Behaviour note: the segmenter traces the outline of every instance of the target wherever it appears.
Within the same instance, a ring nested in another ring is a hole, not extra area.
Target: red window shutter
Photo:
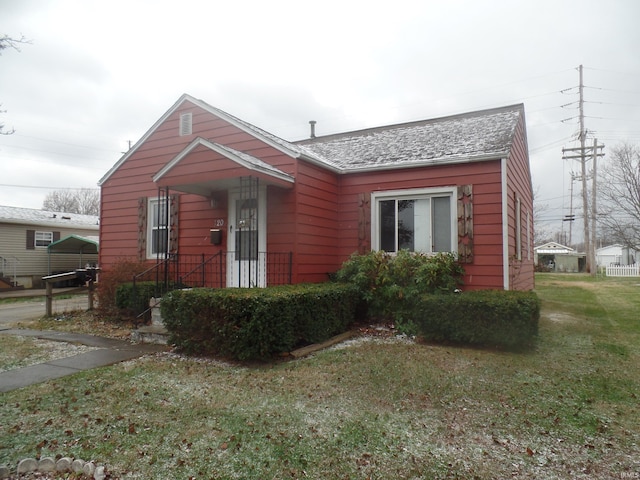
[[[363,255],[368,253],[371,249],[371,240],[370,236],[371,232],[371,195],[369,191],[358,195],[358,253]]]
[[[33,230],[27,230],[26,233],[26,249],[29,250],[34,250],[35,248],[35,231]]]
[[[179,206],[179,194],[171,194],[169,201],[169,253],[178,253],[178,246],[179,230],[178,226]]]
[[[463,185],[458,187],[457,204],[458,230],[458,258],[461,263],[473,263],[473,204],[472,185]]]
[[[138,258],[142,261],[146,259],[146,247],[147,225],[147,197],[140,197],[138,200],[138,244],[137,248],[138,254]]]

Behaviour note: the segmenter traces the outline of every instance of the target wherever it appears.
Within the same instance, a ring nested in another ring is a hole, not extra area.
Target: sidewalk
[[[13,370],[0,372],[0,393],[6,392],[31,385],[71,375],[78,372],[115,364],[124,361],[140,357],[146,354],[167,350],[168,346],[152,344],[134,344],[127,341],[82,334],[54,331],[46,331],[6,328],[0,328],[0,335],[15,335],[80,344],[97,347],[96,350],[73,356]]]

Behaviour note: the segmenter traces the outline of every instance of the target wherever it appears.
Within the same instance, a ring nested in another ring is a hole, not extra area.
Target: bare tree
[[[21,44],[29,44],[32,42],[26,39],[22,34],[20,38],[14,38],[9,36],[3,33],[0,37],[0,56],[4,49],[11,48],[19,52]],[[0,122],[0,134],[5,135],[9,135],[13,134],[16,130],[12,129],[10,131],[4,130],[4,124]],[[5,110],[0,110],[0,113],[5,113]]]
[[[542,217],[549,209],[549,203],[541,203],[540,198],[540,186],[536,186],[533,192],[533,215],[534,237],[534,245],[540,245],[545,243],[551,239],[552,235],[548,228],[545,224]]]
[[[601,205],[598,220],[608,231],[611,236],[624,245],[636,249],[640,249],[640,146],[625,143],[613,148],[608,161],[603,169],[598,183]]]
[[[68,189],[52,191],[46,196],[43,202],[43,209],[53,211],[82,214],[87,215],[99,215],[100,199],[99,194],[99,190],[95,189],[81,188],[83,189]]]
[[[0,36],[0,56],[2,53],[2,51],[8,48],[11,48],[19,52],[21,51],[20,46],[24,44],[31,44],[32,42],[28,40],[22,35],[18,38],[14,38],[2,33]]]

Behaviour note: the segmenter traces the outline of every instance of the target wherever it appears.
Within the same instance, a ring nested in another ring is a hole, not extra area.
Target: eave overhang
[[[240,176],[253,176],[261,179],[263,184],[277,186],[281,188],[292,188],[295,182],[294,177],[257,158],[229,147],[199,137],[194,140],[152,177],[154,182],[161,187],[169,187],[174,190],[209,197],[213,192],[232,188],[238,185]],[[234,163],[241,170],[241,175],[218,172],[214,169],[210,170],[193,172],[189,175],[172,175],[180,164],[188,159],[190,154],[202,147]]]

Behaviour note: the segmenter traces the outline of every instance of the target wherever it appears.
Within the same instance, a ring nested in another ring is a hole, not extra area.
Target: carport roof
[[[87,254],[98,254],[99,244],[98,237],[85,237],[77,235],[70,235],[48,245],[48,249],[49,253]]]

